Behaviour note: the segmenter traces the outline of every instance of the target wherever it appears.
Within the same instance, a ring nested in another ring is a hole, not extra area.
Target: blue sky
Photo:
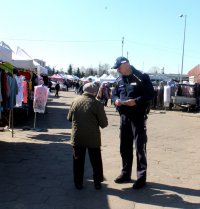
[[[98,66],[99,63],[107,63],[112,65],[117,56],[121,56],[121,39],[125,36],[124,53],[129,52],[129,60],[136,68],[147,71],[154,66],[165,67],[166,72],[178,73],[181,67],[182,45],[183,37],[184,19],[179,17],[179,13],[187,14],[187,24],[185,54],[184,67],[184,72],[188,72],[191,68],[200,63],[200,14],[199,10],[200,6],[200,1],[196,0],[126,0],[122,1],[116,0],[53,0],[49,1],[45,0],[17,0],[8,0],[6,1],[0,0],[1,6],[1,29],[0,38],[14,49],[19,46],[29,53],[34,58],[39,58],[45,60],[48,65],[55,66],[66,69],[69,64],[81,67]]]

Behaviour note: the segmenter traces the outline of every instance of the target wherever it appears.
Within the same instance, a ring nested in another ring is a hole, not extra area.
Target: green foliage
[[[70,64],[68,68],[68,74],[71,75],[72,75],[73,71],[72,65]]]

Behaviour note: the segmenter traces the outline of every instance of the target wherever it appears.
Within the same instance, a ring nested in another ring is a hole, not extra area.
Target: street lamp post
[[[178,17],[183,18],[183,16],[185,20],[184,23],[185,21],[184,28],[184,33],[183,42],[182,57],[181,71],[180,78],[180,83],[182,83],[183,79],[183,73],[184,59],[185,47],[185,43],[186,31],[187,19],[187,15],[184,15],[182,14]]]

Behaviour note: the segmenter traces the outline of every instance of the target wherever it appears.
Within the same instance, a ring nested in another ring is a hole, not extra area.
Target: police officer
[[[137,161],[137,181],[133,184],[133,189],[138,189],[143,187],[146,183],[147,167],[146,148],[147,138],[146,131],[146,127],[147,111],[152,100],[154,96],[154,91],[153,86],[148,75],[140,72],[130,65],[129,60],[124,57],[118,57],[112,69],[117,69],[120,76],[117,81],[117,84],[113,92],[113,101],[119,112],[120,116],[120,151],[122,159],[122,170],[120,175],[115,179],[115,183],[121,183],[130,182],[131,178],[133,158],[133,144],[135,144],[136,153]]]

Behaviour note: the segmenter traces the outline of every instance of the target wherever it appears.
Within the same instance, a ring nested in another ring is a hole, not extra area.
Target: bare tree
[[[156,66],[152,66],[154,67],[150,68],[148,72],[154,74],[160,74],[161,72],[161,68],[160,68]]]
[[[97,75],[97,70],[95,68],[91,67],[90,67],[86,69],[85,74],[87,76],[93,76]]]
[[[98,67],[98,75],[101,76],[104,74],[108,74],[110,72],[108,72],[110,68],[110,65],[106,63],[102,64],[100,63]]]

